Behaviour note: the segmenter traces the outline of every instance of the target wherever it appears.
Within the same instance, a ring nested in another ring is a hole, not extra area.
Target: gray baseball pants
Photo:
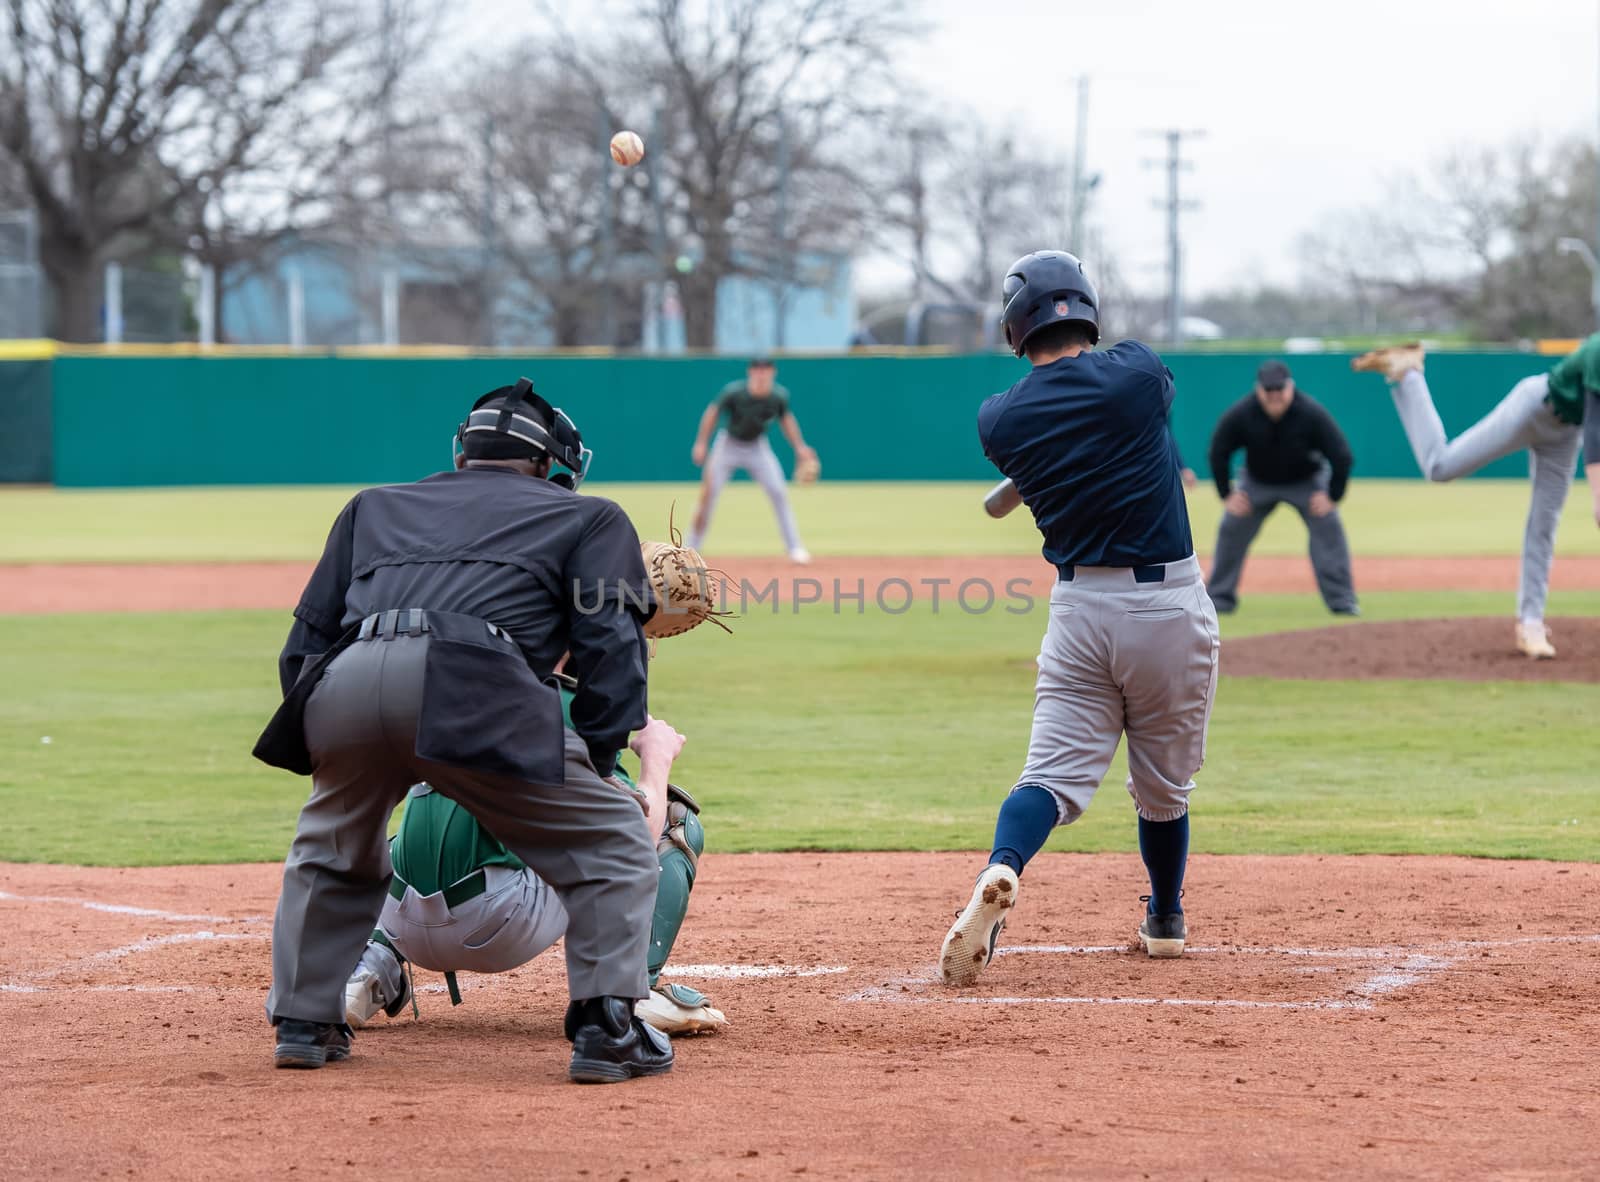
[[[386,831],[389,816],[412,784],[425,781],[463,806],[559,894],[568,917],[565,950],[571,998],[648,996],[647,954],[660,863],[633,798],[599,778],[579,736],[566,732],[566,783],[547,786],[421,759],[414,755],[428,636],[401,636],[357,642],[333,660],[306,705],[304,726],[314,769],[311,791],[285,864],[272,941],[273,981],[267,1004],[269,1016],[332,1024],[344,1021],[343,988],[382,911],[391,866]]]
[[[1538,374],[1521,380],[1491,412],[1453,440],[1448,439],[1422,373],[1412,370],[1390,389],[1410,445],[1423,474],[1429,481],[1446,482],[1476,471],[1495,460],[1525,448],[1528,452],[1532,496],[1524,534],[1517,612],[1524,623],[1543,622],[1555,536],[1563,506],[1571,488],[1583,428],[1560,421],[1544,400],[1548,391],[1548,374]]]
[[[1308,529],[1310,558],[1320,594],[1330,612],[1352,612],[1359,606],[1353,584],[1350,550],[1337,508],[1322,518],[1309,512],[1312,493],[1328,491],[1326,473],[1291,484],[1267,484],[1255,480],[1242,471],[1236,486],[1250,499],[1251,513],[1242,517],[1223,511],[1206,591],[1219,612],[1233,611],[1237,605],[1237,589],[1248,550],[1268,516],[1281,503],[1288,503],[1298,512]]]
[[[1197,560],[1192,556],[1166,565],[1164,582],[1138,583],[1132,568],[1075,568],[1072,581],[1059,581],[1051,593],[1049,622],[1038,659],[1035,706],[1027,762],[1016,786],[1039,785],[1057,797],[1058,824],[1069,824],[1083,813],[1103,780],[1123,733],[1128,737],[1129,788],[1140,816],[1152,821],[1172,821],[1186,814],[1194,775],[1203,764],[1209,719],[1216,686],[1220,643],[1216,612],[1204,589]]]
[[[719,431],[711,446],[704,471],[704,484],[701,504],[686,541],[689,548],[699,549],[709,528],[716,504],[725,485],[734,473],[742,468],[764,489],[772,504],[787,550],[794,551],[802,546],[796,521],[788,496],[786,479],[782,467],[765,436],[749,441],[734,440],[724,431]]]
[[[440,972],[501,973],[520,967],[554,945],[565,934],[568,919],[560,898],[552,888],[530,870],[502,866],[485,866],[486,892],[451,909],[445,902],[442,892],[424,896],[408,886],[402,899],[387,898],[378,925],[402,956],[423,968]]]

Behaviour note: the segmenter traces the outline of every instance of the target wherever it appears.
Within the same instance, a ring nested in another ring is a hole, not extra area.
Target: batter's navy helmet
[[[1023,356],[1025,344],[1029,337],[1045,325],[1065,321],[1079,322],[1086,328],[1091,343],[1098,343],[1098,294],[1084,273],[1081,260],[1065,251],[1046,250],[1034,252],[1019,258],[1008,270],[1002,288],[1003,311],[1002,322],[1007,343],[1019,358]]]

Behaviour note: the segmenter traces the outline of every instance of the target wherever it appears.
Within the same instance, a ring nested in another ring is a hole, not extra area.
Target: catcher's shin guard
[[[667,829],[658,842],[660,873],[651,929],[648,962],[650,985],[655,987],[685,918],[700,856],[705,848],[705,835],[692,800],[673,785],[669,790],[668,822]]]

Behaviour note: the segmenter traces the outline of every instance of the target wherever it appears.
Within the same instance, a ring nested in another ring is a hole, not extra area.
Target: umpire
[[[313,1067],[348,1057],[351,1035],[344,1021],[344,984],[379,916],[391,872],[385,826],[410,785],[423,780],[459,803],[560,894],[570,920],[564,948],[571,999],[565,1029],[574,1046],[569,1076],[577,1082],[609,1082],[670,1071],[674,1055],[667,1040],[633,1017],[634,1001],[647,996],[647,944],[658,874],[657,857],[636,802],[606,780],[630,733],[647,725],[644,621],[655,608],[634,528],[615,503],[575,493],[591,458],[572,422],[521,381],[481,397],[457,431],[455,469],[414,483],[366,489],[344,506],[298,605],[279,666],[285,700],[255,748],[264,762],[313,777],[285,868],[272,942],[273,981],[266,1008],[276,1031],[276,1066]],[[567,731],[551,670],[568,650],[578,686]],[[444,896],[477,885],[470,880],[445,886]]]
[[[1297,389],[1286,364],[1272,359],[1259,366],[1253,391],[1229,408],[1217,423],[1209,449],[1209,464],[1225,510],[1220,524],[1207,591],[1219,613],[1237,609],[1237,588],[1248,549],[1264,522],[1281,501],[1296,508],[1308,528],[1310,557],[1321,596],[1331,613],[1358,616],[1348,545],[1336,505],[1345,492],[1353,461],[1350,445],[1325,407]],[[1246,463],[1236,486],[1229,479],[1232,456],[1243,447]]]

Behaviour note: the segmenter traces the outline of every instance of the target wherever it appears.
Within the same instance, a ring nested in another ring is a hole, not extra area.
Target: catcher
[[[767,439],[769,427],[775,420],[796,452],[795,482],[813,484],[820,475],[820,461],[815,450],[806,443],[784,387],[775,383],[775,365],[769,357],[757,357],[749,362],[744,380],[727,384],[702,414],[691,453],[694,464],[703,470],[701,492],[688,539],[689,549],[698,550],[703,543],[723,486],[742,467],[763,487],[772,504],[791,562],[808,563],[812,558],[802,543],[780,464]],[[719,419],[726,416],[726,426],[711,438]]]
[[[394,871],[380,920],[345,990],[346,1022],[359,1029],[381,1011],[393,1018],[415,1001],[406,962],[444,973],[453,1004],[461,1003],[457,972],[498,973],[518,968],[552,946],[566,931],[567,915],[556,892],[453,801],[423,783],[412,788],[390,850]],[[663,720],[652,718],[629,745],[640,761],[637,779],[618,766],[610,781],[636,798],[657,845],[660,873],[649,942],[649,996],[636,1006],[635,1016],[668,1035],[718,1031],[727,1021],[703,993],[679,984],[660,984],[660,975],[683,922],[705,839],[695,800],[667,779],[685,738]],[[660,607],[644,627],[651,640],[683,633],[708,618],[720,625],[707,572],[697,552],[677,546],[646,541],[641,548]],[[567,726],[577,681],[556,673]]]

